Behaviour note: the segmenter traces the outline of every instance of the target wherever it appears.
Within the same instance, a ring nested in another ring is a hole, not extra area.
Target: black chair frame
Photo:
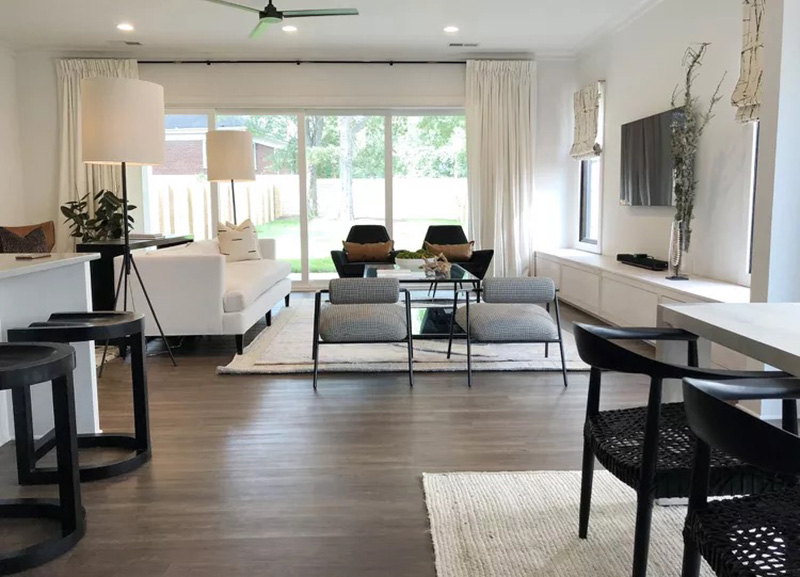
[[[11,519],[46,519],[60,521],[60,531],[58,535],[21,549],[0,553],[0,576],[16,573],[40,566],[53,560],[71,550],[84,536],[86,529],[86,514],[82,505],[78,466],[78,455],[73,376],[75,364],[75,352],[71,346],[60,344],[2,343],[0,347],[0,353],[4,352],[19,356],[20,362],[15,365],[7,365],[0,369],[0,390],[12,390],[28,389],[33,385],[47,382],[51,383],[55,430],[54,442],[57,449],[57,469],[58,499],[18,499],[0,500],[0,518]],[[48,355],[31,362],[31,355]]]
[[[123,475],[140,467],[151,459],[147,381],[145,364],[146,348],[144,329],[144,317],[141,313],[119,312],[94,312],[90,313],[54,313],[47,322],[34,323],[28,328],[8,330],[8,339],[13,342],[48,342],[69,343],[116,340],[129,342],[131,349],[131,368],[133,403],[134,434],[107,433],[99,434],[81,434],[77,436],[78,449],[104,448],[124,450],[134,453],[129,457],[105,464],[80,466],[80,481],[87,482],[101,480]],[[56,447],[56,431],[52,430],[37,441],[33,433],[33,416],[30,389],[17,389],[12,392],[18,476],[20,485],[40,485],[56,483],[58,475],[57,470],[47,467],[39,467],[36,463]]]
[[[662,405],[663,382],[667,379],[695,378],[725,381],[729,380],[763,378],[766,373],[713,370],[698,368],[698,336],[679,329],[661,328],[622,328],[600,327],[576,323],[574,333],[581,358],[591,367],[584,441],[579,529],[579,538],[586,539],[588,534],[595,456],[613,475],[637,491],[637,509],[634,550],[633,577],[645,577],[647,570],[653,505],[656,498],[686,498],[690,491],[691,477],[688,470],[678,478],[662,485],[656,483],[662,412],[683,410],[676,405]],[[607,371],[650,376],[650,381],[639,477],[632,478],[628,469],[622,467],[612,456],[600,451],[592,436],[595,419],[601,414],[600,403],[602,373]],[[642,340],[688,342],[688,366],[675,365],[648,358],[623,347],[615,341],[637,341]],[[731,484],[720,480],[713,492],[717,495],[728,495],[736,493]],[[768,373],[777,377],[787,377],[786,373]],[[771,487],[765,476],[765,487]]]
[[[722,451],[765,471],[787,477],[790,483],[800,477],[800,438],[798,438],[797,401],[800,397],[800,379],[768,379],[764,378],[722,383],[695,379],[685,379],[683,385],[687,420],[697,439],[688,515],[684,536],[685,545],[682,572],[682,577],[699,577],[701,556],[707,560],[716,574],[724,577],[753,574],[755,550],[750,549],[746,566],[693,539],[695,515],[708,507],[712,448]],[[783,410],[783,431],[732,404],[743,400],[782,400]],[[774,540],[782,540],[786,548],[794,547],[800,535],[800,527],[793,523],[796,533],[790,541],[778,533]],[[786,575],[800,575],[800,563],[795,555],[792,570],[787,570]],[[774,557],[775,550],[761,552]],[[764,502],[768,501],[772,495],[764,495]],[[736,507],[736,498],[729,505]],[[780,516],[780,511],[776,510],[773,515]],[[739,519],[731,520],[739,526]]]
[[[460,289],[455,291],[453,310],[450,323],[450,332],[447,355],[448,361],[451,357],[453,341],[455,336],[456,317],[459,303],[459,293],[465,294],[466,320],[467,327],[464,331],[466,335],[468,388],[472,387],[473,380],[472,357],[472,345],[473,341],[470,329],[470,300],[469,295],[472,293],[476,294],[476,302],[480,303],[481,290]],[[558,294],[557,288],[554,300],[550,303],[546,303],[545,309],[551,314],[551,304],[554,306],[555,318],[559,336],[558,340],[536,342],[532,341],[525,341],[517,344],[545,344],[545,357],[549,359],[549,348],[551,344],[559,345],[561,360],[564,387],[568,389],[568,380],[563,342],[563,337]],[[476,341],[482,344],[511,344],[515,341]]]
[[[322,299],[323,295],[331,294],[329,290],[318,291],[315,296],[314,328],[313,330],[312,357],[314,362],[313,377],[313,387],[315,391],[317,390],[319,370],[319,348],[323,345],[339,345],[362,344],[366,345],[379,344],[390,344],[407,343],[408,349],[408,371],[410,387],[414,388],[413,357],[414,359],[413,342],[413,334],[411,316],[411,296],[409,290],[400,288],[400,293],[404,295],[404,304],[406,313],[407,337],[401,341],[358,341],[336,342],[325,342],[320,337],[320,316],[322,305]]]
[[[366,264],[393,264],[400,250],[393,250],[387,260],[381,263],[350,262],[344,250],[331,250],[331,256],[337,271],[339,278],[362,278],[364,274]],[[346,242],[350,242],[364,244],[386,242],[391,240],[389,233],[385,226],[379,225],[354,225],[349,232]]]

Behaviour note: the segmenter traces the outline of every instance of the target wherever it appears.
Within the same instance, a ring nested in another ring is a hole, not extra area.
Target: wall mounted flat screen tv
[[[672,122],[685,122],[684,112],[678,108],[664,113],[623,125],[622,130],[621,204],[628,206],[644,206],[648,207],[665,206],[673,206],[673,163],[671,151]]]

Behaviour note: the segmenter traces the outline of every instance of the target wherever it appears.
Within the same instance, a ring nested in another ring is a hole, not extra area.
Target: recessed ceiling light
[[[287,25],[282,28],[283,32],[291,33],[299,31],[297,30],[299,29],[295,26],[291,25]]]
[[[134,26],[132,24],[128,23],[121,23],[117,25],[117,29],[121,31],[124,31],[129,32],[134,30]]]
[[[448,26],[444,28],[444,32],[447,33],[456,33],[460,31],[460,28],[456,26]]]

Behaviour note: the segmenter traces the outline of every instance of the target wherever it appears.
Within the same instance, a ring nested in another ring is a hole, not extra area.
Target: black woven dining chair
[[[683,384],[687,422],[697,438],[689,510],[684,531],[685,548],[682,577],[699,577],[702,556],[719,577],[800,576],[800,488],[796,485],[800,470],[800,439],[797,435],[797,400],[800,396],[800,379],[771,379],[738,381],[723,383],[690,379]],[[719,501],[709,502],[709,479],[715,449],[769,473],[782,476],[789,487],[779,491]],[[784,406],[784,431],[731,404],[740,400],[782,399]]]
[[[632,576],[644,577],[647,572],[652,512],[655,499],[684,498],[689,497],[695,438],[688,426],[683,403],[662,404],[663,381],[667,379],[697,378],[724,381],[729,380],[789,376],[782,373],[745,372],[698,369],[697,336],[678,329],[660,328],[614,328],[575,324],[574,335],[580,356],[591,368],[585,428],[579,531],[579,537],[586,540],[588,533],[595,457],[612,474],[637,492],[637,507]],[[782,481],[719,452],[713,452],[709,494],[716,495],[735,495],[756,493],[783,486]],[[650,376],[648,406],[622,410],[600,411],[601,377],[607,371]],[[688,342],[688,366],[673,365],[649,358],[621,346],[618,341],[635,341],[639,340]]]

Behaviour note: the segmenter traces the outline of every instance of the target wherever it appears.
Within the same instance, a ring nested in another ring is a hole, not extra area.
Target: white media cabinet
[[[618,326],[659,326],[658,308],[662,304],[701,303],[750,303],[750,288],[701,277],[694,277],[688,281],[670,281],[666,279],[669,273],[652,271],[621,264],[612,257],[593,254],[573,249],[559,249],[536,252],[536,275],[553,278],[560,290],[559,299],[607,323]],[[731,369],[745,369],[748,365],[747,358],[716,344],[711,346],[711,364]]]

